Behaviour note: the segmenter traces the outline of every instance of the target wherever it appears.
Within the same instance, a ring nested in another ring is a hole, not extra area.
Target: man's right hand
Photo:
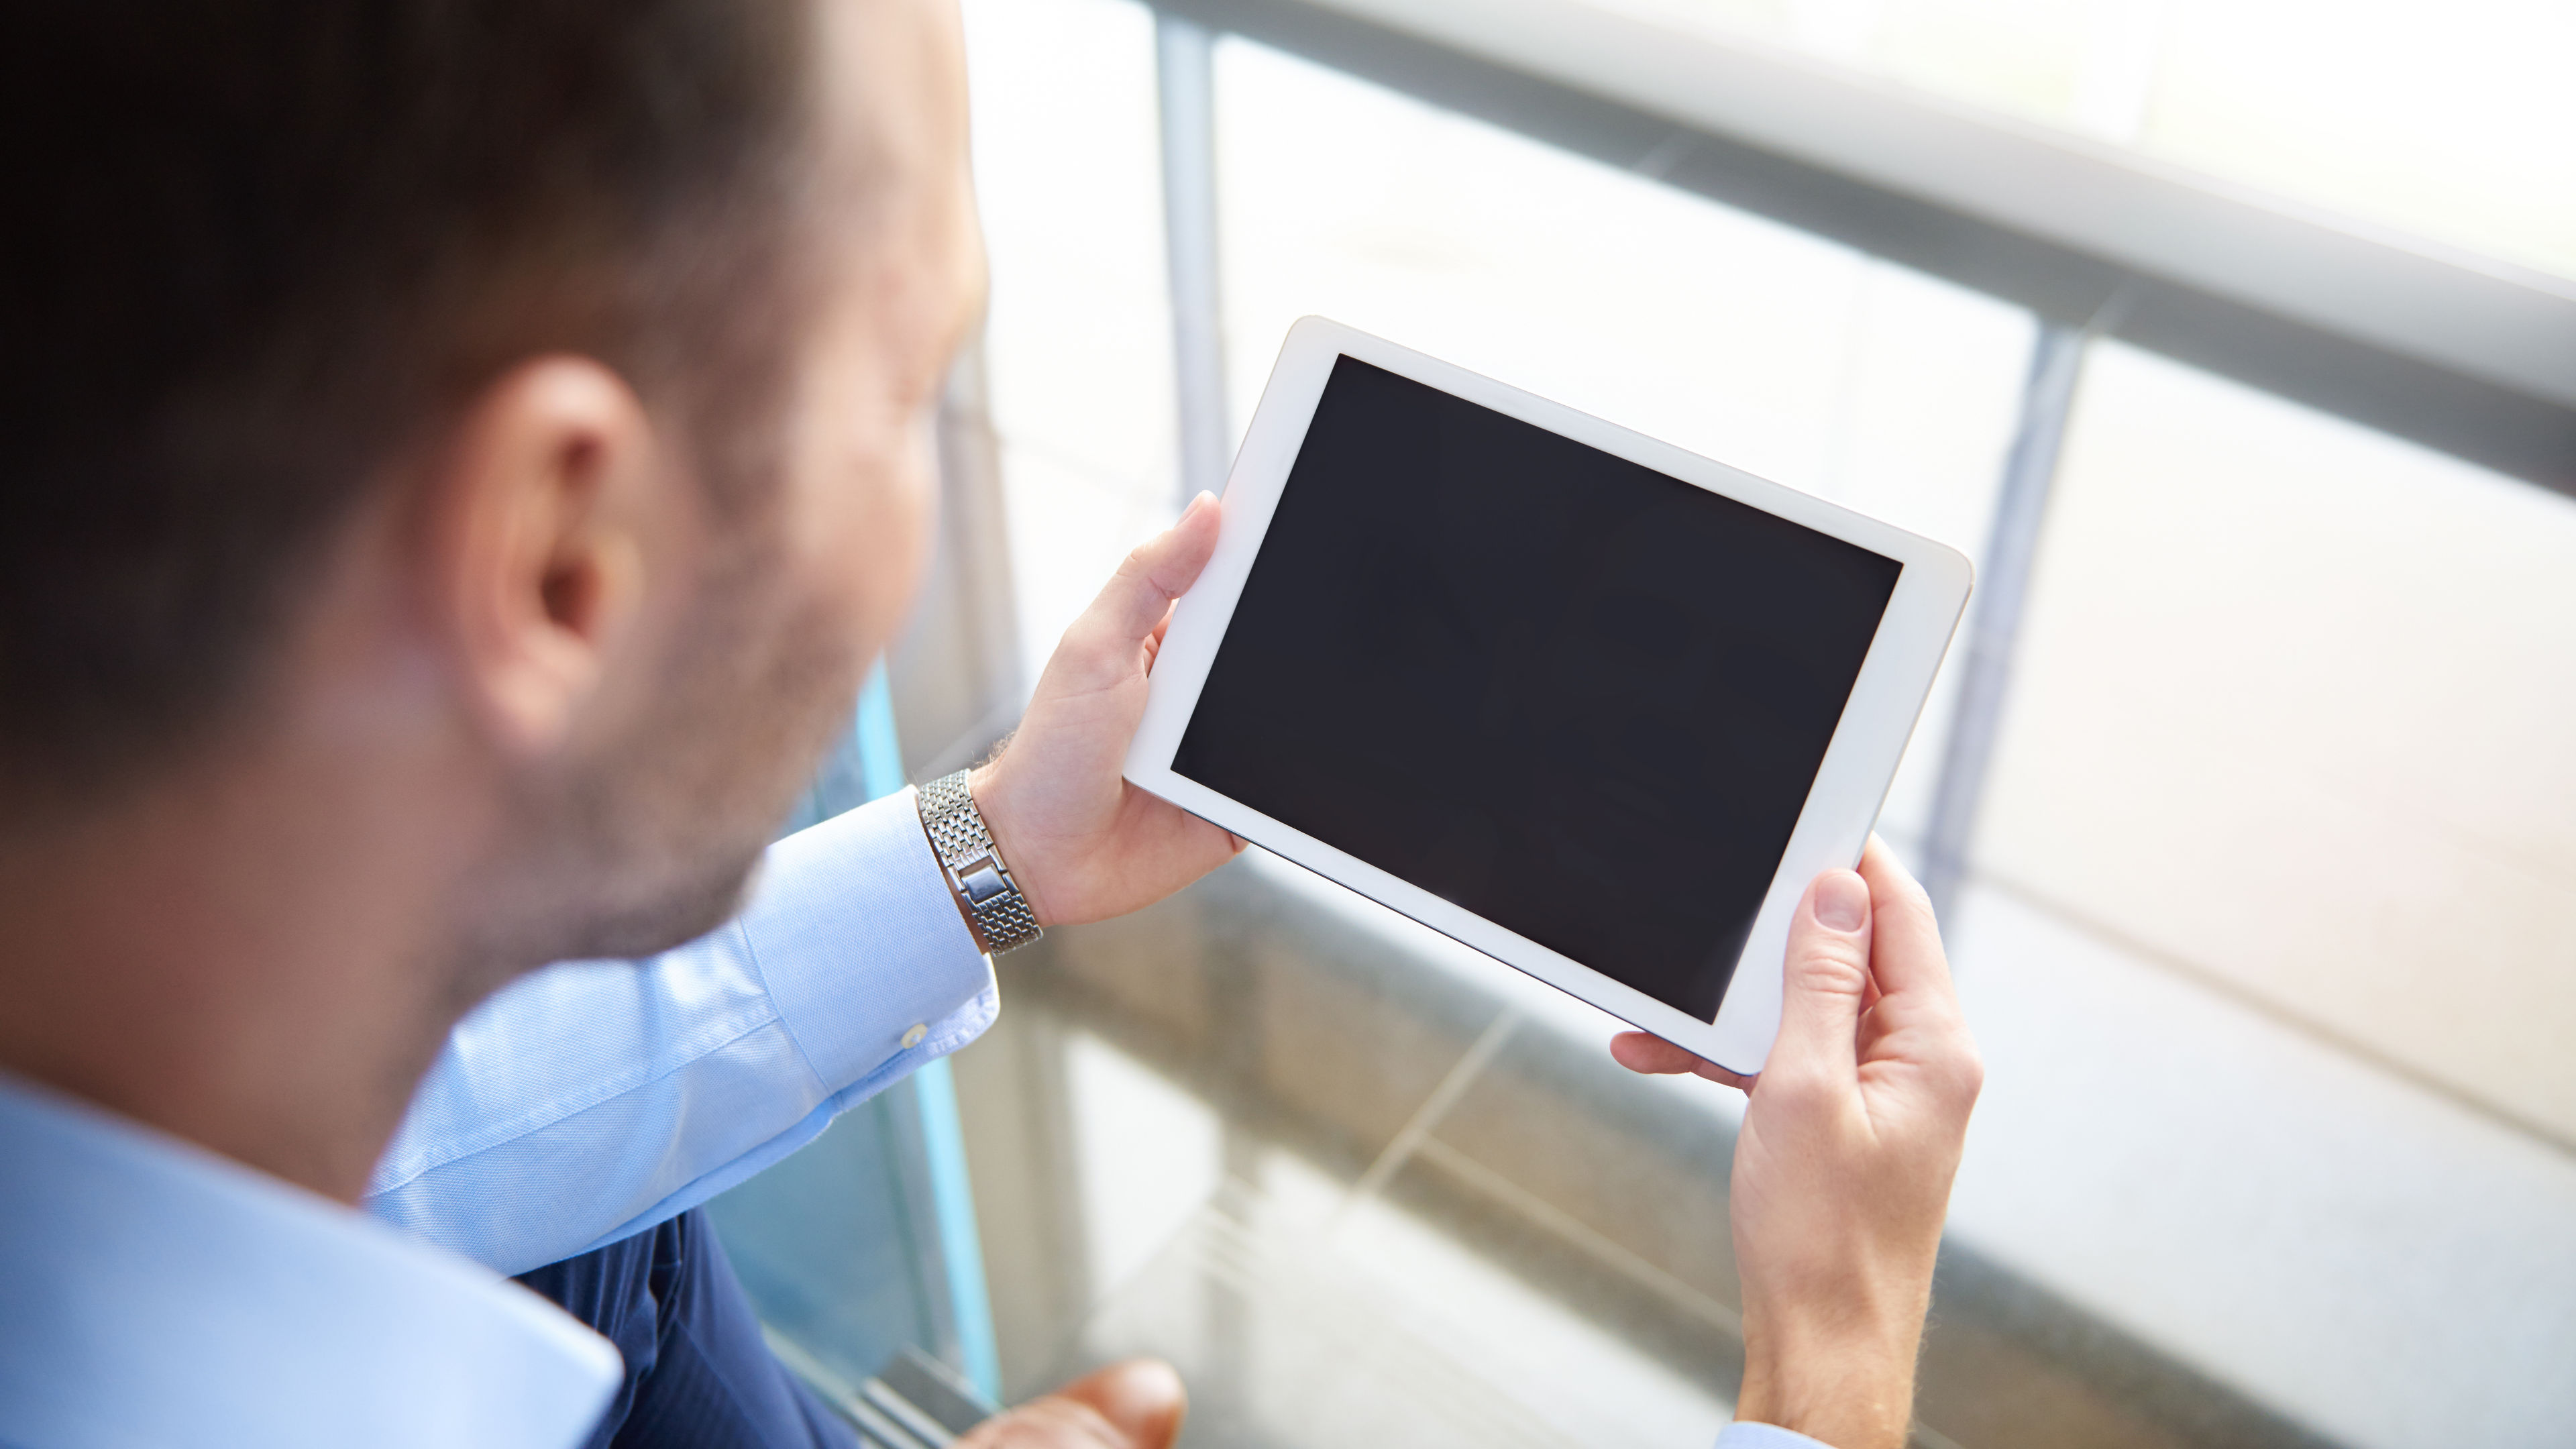
[[[1179,1375],[1167,1364],[1144,1358],[1113,1365],[986,1421],[956,1441],[956,1449],[1168,1449],[1176,1438],[1187,1402]]]
[[[1780,1034],[1759,1077],[1744,1079],[1646,1033],[1625,1033],[1612,1041],[1613,1056],[1635,1071],[1692,1072],[1747,1088],[1751,1099],[1735,1152],[1730,1200],[1738,1272],[1743,1287],[1746,1369],[1736,1417],[1786,1427],[1843,1449],[1899,1449],[1908,1437],[1915,1363],[1948,1196],[1984,1071],[1958,1004],[1928,898],[1875,837],[1856,872],[1828,871],[1812,883],[1790,931]]]

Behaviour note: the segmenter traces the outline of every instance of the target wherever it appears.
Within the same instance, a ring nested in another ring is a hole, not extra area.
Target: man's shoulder
[[[577,1442],[616,1376],[615,1352],[558,1313],[475,1266],[407,1239],[353,1210],[38,1085],[0,1077],[0,1330],[0,1442],[35,1449],[98,1444],[232,1442],[280,1445],[451,1443],[552,1447]]]

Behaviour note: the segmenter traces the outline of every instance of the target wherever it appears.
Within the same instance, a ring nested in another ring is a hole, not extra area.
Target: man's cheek
[[[889,625],[903,616],[928,569],[935,536],[939,493],[933,415],[926,408],[911,424],[882,493],[879,514],[865,544],[864,569],[876,595],[874,606],[890,615]]]
[[[815,592],[824,597],[848,646],[872,656],[891,643],[928,568],[936,492],[928,480],[927,460],[900,454],[881,460],[873,475],[860,481],[834,521],[829,537],[810,539]]]

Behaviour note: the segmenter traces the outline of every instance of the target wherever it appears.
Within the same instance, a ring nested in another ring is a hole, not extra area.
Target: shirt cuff
[[[1769,1424],[1738,1421],[1723,1430],[1717,1439],[1717,1449],[1831,1449],[1823,1442],[1793,1431]]]
[[[914,791],[906,789],[793,835],[770,848],[740,925],[780,1019],[828,1096],[898,1065],[904,1071],[964,1045],[990,1024],[997,1002],[990,962],[979,951],[919,822]]]

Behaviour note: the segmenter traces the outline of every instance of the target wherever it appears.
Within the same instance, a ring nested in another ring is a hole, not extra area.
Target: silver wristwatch
[[[965,907],[986,954],[997,955],[1037,941],[1043,933],[1027,900],[1012,877],[968,789],[969,771],[960,770],[920,787],[917,803],[922,825],[954,893]]]

